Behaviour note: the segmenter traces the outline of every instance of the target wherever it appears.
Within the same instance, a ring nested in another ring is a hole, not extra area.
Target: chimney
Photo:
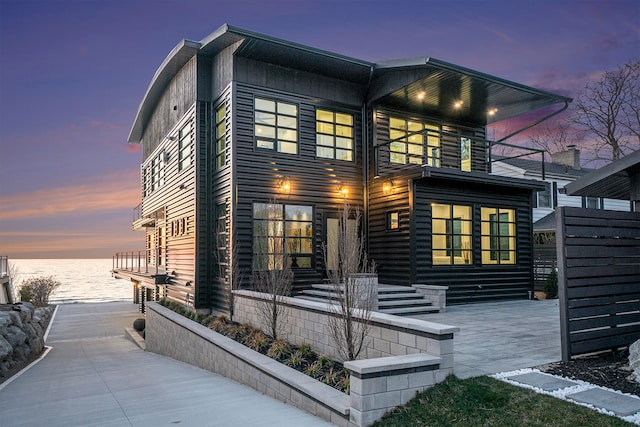
[[[558,164],[570,167],[577,170],[581,170],[580,159],[580,150],[577,149],[575,145],[567,145],[567,150],[551,154],[552,163]]]

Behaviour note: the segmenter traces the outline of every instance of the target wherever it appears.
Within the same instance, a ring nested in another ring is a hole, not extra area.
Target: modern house
[[[9,268],[9,264],[8,257],[0,255],[0,304],[4,304],[13,303],[13,291],[11,287],[11,280]]]
[[[373,63],[224,25],[200,42],[184,40],[173,49],[156,72],[138,110],[128,141],[142,146],[142,199],[132,226],[146,236],[146,251],[117,253],[114,259],[114,276],[133,280],[136,299],[149,300],[161,295],[203,310],[227,311],[233,263],[242,273],[242,287],[251,287],[251,268],[279,268],[285,256],[291,258],[295,274],[294,293],[323,280],[327,275],[322,248],[336,243],[340,209],[346,204],[361,210],[369,257],[376,261],[380,283],[404,285],[417,283],[448,286],[447,303],[528,298],[533,288],[532,204],[536,191],[544,190],[544,183],[490,174],[491,151],[496,144],[485,137],[487,124],[546,108],[564,109],[571,99],[428,57]]]

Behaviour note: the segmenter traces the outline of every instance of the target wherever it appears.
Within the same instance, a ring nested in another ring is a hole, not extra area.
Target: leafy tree
[[[571,121],[581,129],[586,139],[593,141],[594,160],[616,160],[628,153],[640,148],[640,59],[634,59],[615,70],[605,72],[599,81],[588,83],[579,96],[575,104],[575,112]]]

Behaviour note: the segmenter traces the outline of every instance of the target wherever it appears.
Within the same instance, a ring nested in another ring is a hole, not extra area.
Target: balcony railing
[[[9,276],[9,269],[8,256],[0,256],[0,278]]]
[[[436,131],[430,129],[406,134],[401,138],[380,143],[374,147],[374,175],[378,177],[391,177],[398,174],[420,173],[422,167],[427,166],[445,169],[455,169],[460,170],[461,156],[461,139],[466,138],[470,143],[471,156],[470,157],[471,171],[492,173],[492,164],[496,161],[523,157],[540,161],[544,180],[544,150],[498,142],[463,134],[458,132]],[[406,145],[406,153],[392,152],[391,147],[395,143],[407,144],[406,140],[415,135],[421,135],[425,142],[422,149],[423,155],[417,155],[409,152],[411,144]],[[391,159],[394,155],[399,157],[401,161],[392,163]],[[404,161],[401,160],[404,154]]]
[[[164,266],[157,264],[156,260],[160,260],[160,249],[156,249],[152,250],[144,250],[117,252],[113,257],[113,271],[124,271],[137,274],[154,276],[167,274],[166,273]]]

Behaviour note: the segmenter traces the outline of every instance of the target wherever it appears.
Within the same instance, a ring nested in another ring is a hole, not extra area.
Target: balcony
[[[394,139],[380,143],[374,147],[374,177],[391,178],[400,175],[420,177],[424,175],[424,171],[430,169],[436,169],[442,173],[449,171],[457,175],[465,173],[460,166],[466,162],[462,158],[461,152],[465,149],[465,144],[470,153],[468,162],[465,166],[475,173],[488,174],[492,173],[492,165],[494,161],[523,157],[541,162],[542,176],[544,180],[544,150],[498,142],[463,134],[458,132],[438,131],[427,129],[416,132],[408,132],[400,138]],[[411,144],[412,139],[427,142],[423,144]]]
[[[142,214],[143,208],[142,202],[133,209],[133,217],[132,228],[134,231],[141,230],[148,228],[154,227],[159,219],[163,219],[165,215],[164,208],[159,209],[150,214],[144,215]]]
[[[163,265],[158,265],[157,260],[161,259],[160,249],[153,250],[143,250],[118,252],[113,256],[112,275],[118,279],[124,279],[156,285],[161,284],[166,284],[169,278]]]

